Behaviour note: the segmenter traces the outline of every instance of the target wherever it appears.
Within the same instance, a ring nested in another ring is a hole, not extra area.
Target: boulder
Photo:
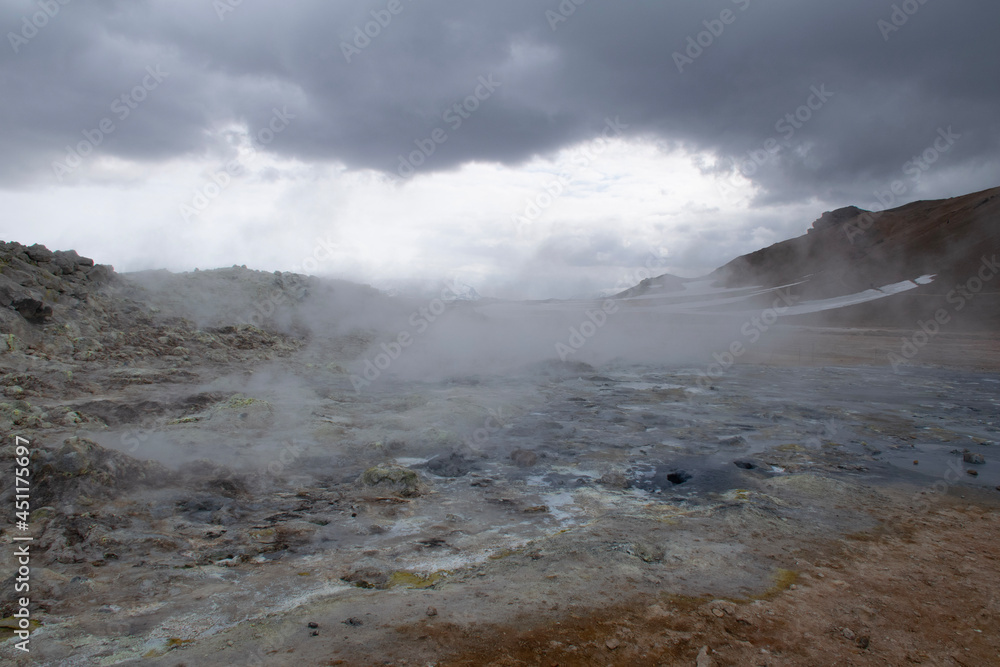
[[[40,448],[33,451],[32,456],[33,503],[40,505],[53,505],[61,501],[72,502],[82,494],[91,498],[114,496],[137,485],[160,486],[172,480],[172,474],[162,465],[151,461],[140,461],[120,452],[105,448],[93,441],[78,437],[71,437],[57,450]]]
[[[41,301],[30,297],[18,299],[9,305],[14,309],[26,320],[33,323],[42,323],[51,318],[53,312],[52,307],[45,304]]]
[[[380,465],[368,469],[360,476],[359,481],[362,485],[377,489],[381,492],[399,495],[405,497],[411,497],[421,495],[423,488],[418,475],[415,471],[398,466],[386,465]]]
[[[24,249],[25,254],[33,261],[37,263],[46,262],[51,262],[55,259],[55,254],[44,246],[39,244],[35,244]]]
[[[6,307],[10,306],[16,302],[32,297],[32,293],[27,289],[14,280],[7,276],[0,274],[0,307]]]

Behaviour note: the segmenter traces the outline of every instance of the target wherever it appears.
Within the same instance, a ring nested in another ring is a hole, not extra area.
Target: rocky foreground
[[[670,364],[536,362],[497,372],[386,373],[359,390],[350,378],[407,320],[411,308],[360,286],[235,268],[178,275],[157,273],[122,276],[75,254],[9,243],[0,247],[0,356],[2,471],[11,479],[16,435],[31,442],[32,655],[17,652],[10,629],[0,654],[13,664],[246,664],[637,665],[991,664],[1000,658],[999,492],[1000,422],[996,346],[977,338],[977,363],[890,371],[874,337],[821,332],[844,356],[804,360],[785,353],[779,364],[738,364],[706,388],[694,371]],[[480,318],[465,304],[449,306],[448,326],[465,335]],[[15,600],[4,594],[3,627],[14,628]],[[3,575],[5,592],[14,589],[13,565]],[[6,485],[0,504],[12,508],[13,489]],[[397,368],[426,352],[415,346]],[[5,544],[19,532],[4,524]]]

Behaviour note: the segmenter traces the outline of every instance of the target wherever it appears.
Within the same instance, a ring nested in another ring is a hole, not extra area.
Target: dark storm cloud
[[[1000,4],[989,0],[844,0],[834,3],[752,0],[637,2],[594,0],[470,2],[427,0],[376,0],[372,2],[103,2],[16,1],[0,7],[0,24],[8,35],[0,56],[3,182],[54,178],[52,165],[106,118],[114,123],[94,152],[156,162],[179,156],[227,157],[217,131],[231,123],[246,123],[252,133],[266,127],[276,110],[287,109],[295,118],[265,149],[306,160],[340,161],[353,168],[375,168],[391,173],[447,169],[470,160],[518,162],[597,135],[616,117],[629,126],[627,133],[718,154],[724,161],[703,168],[725,172],[733,158],[764,190],[765,201],[856,198],[903,175],[904,163],[932,145],[940,128],[962,135],[940,162],[952,166],[973,165],[1000,180],[997,156],[1000,145],[1000,44],[993,34],[1000,23]],[[145,81],[150,66],[169,74],[131,110],[131,93]],[[42,5],[51,14],[29,39],[24,37]],[[124,94],[132,114],[122,119],[111,108]]]

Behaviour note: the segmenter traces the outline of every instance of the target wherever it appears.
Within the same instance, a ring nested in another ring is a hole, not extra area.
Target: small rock
[[[723,613],[716,613],[715,616],[730,615],[734,615],[737,610],[737,605],[727,600],[716,600],[711,603],[713,608],[713,613],[718,611]]]
[[[696,660],[696,667],[715,667],[715,662],[709,655],[709,649],[707,646],[703,646],[698,653]]]
[[[423,491],[423,486],[417,473],[404,467],[391,465],[381,465],[370,468],[364,472],[358,480],[362,485],[375,488],[406,497],[412,497],[421,495]]]
[[[854,632],[848,628],[842,628],[841,633],[846,639],[851,640],[855,640],[856,636]]]
[[[656,563],[662,561],[666,554],[665,550],[654,544],[650,544],[641,542],[636,542],[628,549],[628,553],[648,563]]]
[[[620,646],[618,639],[614,638],[611,638],[606,641],[605,645],[608,650],[615,650]]]
[[[307,626],[311,629],[316,629],[319,627],[317,623],[313,622],[309,622]]]
[[[426,611],[426,615],[429,617],[433,617],[438,615],[438,612],[436,608],[432,606],[429,606]]]
[[[725,616],[725,612],[721,609],[717,608],[712,608],[712,612],[715,616],[720,617],[720,618]]]
[[[862,636],[857,639],[856,643],[858,647],[864,650],[868,648],[870,644],[870,637],[866,636]]]
[[[537,505],[539,506],[534,506],[523,509],[523,513],[544,513],[548,511],[548,507],[544,505]]]
[[[363,621],[354,617],[351,617],[342,622],[342,623],[349,626],[355,627],[363,625]]]
[[[913,463],[913,465],[918,465],[919,463],[919,461],[918,460],[914,460]]]
[[[658,604],[654,604],[649,607],[646,613],[647,618],[659,618],[668,617],[672,615],[669,611],[665,610],[662,606]]]
[[[971,452],[968,450],[963,451],[963,461],[967,463],[974,464],[978,465],[985,464],[985,457],[981,454]]]
[[[755,464],[749,461],[739,460],[733,462],[738,467],[742,469],[751,470],[756,468]]]
[[[967,474],[971,476],[978,476],[978,471],[972,469],[968,469],[967,471],[966,469]]]
[[[311,632],[311,636],[317,636],[319,635],[318,631],[315,630]]]

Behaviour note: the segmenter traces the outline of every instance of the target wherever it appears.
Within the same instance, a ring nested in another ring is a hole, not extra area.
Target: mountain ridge
[[[981,267],[989,267],[1000,250],[1000,187],[945,199],[916,201],[885,211],[870,211],[851,205],[825,212],[814,221],[806,233],[734,258],[702,278],[685,280],[669,274],[652,278],[618,294],[616,298],[651,298],[659,293],[682,296],[689,283],[711,284],[715,289],[772,289],[783,287],[798,301],[821,300],[857,294],[906,281],[917,282],[916,288],[869,303],[845,306],[824,313],[792,316],[795,323],[829,326],[912,327],[917,319],[942,308],[959,310],[955,294],[971,280],[974,287]],[[983,283],[975,296],[980,307],[965,312],[960,327],[978,329],[1000,327],[1000,299],[995,285]]]

